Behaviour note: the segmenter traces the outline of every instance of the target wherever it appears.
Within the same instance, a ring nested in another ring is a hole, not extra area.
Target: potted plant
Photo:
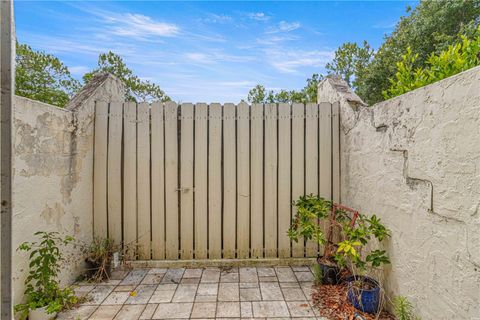
[[[348,287],[348,299],[356,309],[369,313],[376,313],[380,310],[381,292],[381,288],[379,282],[371,277],[364,275],[367,269],[374,270],[390,262],[385,250],[371,250],[372,245],[366,245],[374,238],[380,241],[389,236],[389,231],[381,222],[379,218],[374,215],[369,218],[364,215],[359,214],[354,223],[344,223],[343,228],[344,240],[338,244],[338,248],[335,257],[337,264],[342,267],[348,267],[354,274],[346,279]]]
[[[23,242],[17,250],[29,252],[29,272],[25,282],[25,290],[26,302],[15,306],[15,311],[23,320],[28,316],[29,320],[43,320],[55,318],[56,314],[64,308],[76,304],[78,300],[72,289],[68,287],[63,289],[60,288],[58,279],[61,263],[64,259],[59,247],[67,245],[73,241],[73,238],[69,236],[62,238],[55,232],[36,232],[35,236],[39,237],[39,241],[31,242]]]
[[[107,238],[101,238],[95,237],[90,245],[84,245],[83,250],[85,257],[85,261],[87,264],[87,269],[86,278],[91,281],[98,282],[105,280],[110,278],[112,266],[112,258],[115,251],[116,247],[114,243],[111,239]]]
[[[337,284],[339,280],[340,270],[334,258],[336,245],[333,241],[333,229],[337,223],[335,213],[332,209],[332,202],[321,197],[310,194],[304,196],[300,196],[298,200],[294,201],[293,204],[296,208],[297,212],[288,231],[289,238],[297,242],[303,237],[303,239],[316,241],[320,245],[325,247],[323,256],[318,257],[317,260],[319,267],[318,273],[321,274],[321,282],[324,284]],[[321,223],[322,220],[328,220],[327,234],[322,230]]]

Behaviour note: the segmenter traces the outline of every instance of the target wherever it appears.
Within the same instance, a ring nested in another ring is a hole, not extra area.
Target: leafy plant
[[[314,280],[315,284],[320,285],[322,284],[323,274],[323,272],[320,265],[317,263],[316,262],[313,266],[313,270]]]
[[[74,239],[70,236],[62,237],[56,232],[36,232],[34,235],[39,237],[39,241],[31,242],[24,242],[19,246],[18,250],[30,253],[29,273],[25,281],[25,289],[26,303],[15,305],[15,312],[19,313],[24,318],[28,315],[28,311],[39,308],[46,307],[47,313],[51,314],[77,303],[78,300],[71,288],[67,288],[61,289],[57,278],[60,271],[61,263],[64,259],[59,247],[69,245]]]
[[[89,281],[99,282],[109,278],[111,263],[112,256],[117,247],[111,239],[107,238],[99,238],[97,237],[93,239],[92,243],[83,247],[83,253],[84,253],[86,262],[90,265],[91,269],[87,270],[87,277]]]
[[[413,307],[406,297],[402,296],[398,296],[393,299],[393,309],[395,317],[398,320],[420,320],[420,318],[415,315],[413,311]]]
[[[391,86],[382,93],[386,99],[394,97],[418,88],[435,82],[456,74],[474,67],[480,64],[480,27],[478,27],[475,37],[471,39],[461,35],[460,42],[450,45],[444,50],[437,54],[433,53],[427,58],[425,67],[415,67],[419,58],[419,54],[414,54],[409,46],[407,52],[402,56],[402,60],[397,63],[397,71],[394,78],[390,79]]]

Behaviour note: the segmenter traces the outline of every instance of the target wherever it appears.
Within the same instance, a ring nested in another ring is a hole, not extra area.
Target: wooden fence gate
[[[214,104],[138,103],[96,102],[94,162],[94,236],[112,238],[116,243],[136,247],[130,259],[202,259],[315,257],[320,250],[313,241],[292,243],[286,234],[296,209],[290,204],[301,195],[312,193],[338,201],[340,188],[339,104],[246,104]]]

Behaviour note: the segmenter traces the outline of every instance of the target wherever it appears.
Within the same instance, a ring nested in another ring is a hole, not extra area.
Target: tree
[[[16,65],[15,94],[21,96],[60,107],[64,107],[75,93],[80,89],[80,82],[72,77],[67,67],[56,57],[41,51],[35,51],[30,46],[23,44],[16,43]]]
[[[419,3],[414,10],[407,9],[408,16],[401,18],[392,34],[385,37],[384,42],[377,51],[372,61],[368,66],[357,86],[356,91],[363,100],[370,104],[383,100],[382,92],[390,87],[390,78],[394,78],[397,71],[397,62],[401,60],[409,46],[414,54],[418,54],[414,68],[425,67],[429,56],[433,53],[437,54],[456,42],[459,34],[473,34],[480,15],[480,0],[459,0],[455,1],[445,0],[426,0]]]
[[[357,44],[358,43],[347,42],[341,45],[335,52],[335,56],[332,62],[326,64],[326,69],[331,73],[341,76],[352,88],[356,88],[363,79],[366,70],[373,56],[373,50],[365,40],[362,47]]]
[[[98,67],[91,72],[84,75],[83,80],[87,83],[95,74],[102,73],[110,73],[116,76],[124,83],[126,92],[125,93],[127,101],[142,101],[142,102],[155,100],[166,101],[171,100],[158,85],[149,81],[145,81],[136,76],[131,69],[129,69],[121,57],[110,51],[109,52],[100,54],[98,60]]]
[[[293,90],[285,90],[283,89],[277,92],[272,91],[274,90],[267,91],[264,86],[259,84],[257,85],[249,91],[247,99],[249,103],[300,103],[317,102],[317,90],[318,84],[323,78],[323,76],[318,74],[313,74],[312,77],[307,79],[307,84],[303,89],[299,91]]]

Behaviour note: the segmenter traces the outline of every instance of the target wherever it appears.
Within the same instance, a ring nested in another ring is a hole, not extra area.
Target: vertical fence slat
[[[315,103],[309,103],[306,105],[305,138],[305,193],[310,194],[318,195],[318,136],[318,105]],[[318,252],[318,242],[314,239],[306,241],[306,253],[307,257],[316,257]]]
[[[207,119],[208,115],[207,104],[197,104],[195,107],[195,163],[194,167],[195,173],[194,181],[195,179],[195,190],[194,194],[195,204],[194,212],[195,220],[195,259],[206,259],[208,256],[208,232],[208,201],[207,185],[208,173],[208,155],[207,151],[208,133],[208,123]]]
[[[150,259],[151,255],[151,227],[150,223],[151,219],[150,194],[150,109],[148,103],[141,103],[137,105],[137,200],[138,220],[137,224],[138,232],[137,239],[139,247],[138,250],[139,259]]]
[[[108,103],[104,102],[96,102],[95,109],[95,129],[94,133],[95,137],[94,150],[94,211],[93,228],[95,237],[103,238],[107,237],[107,165],[108,118]]]
[[[108,230],[109,238],[113,240],[116,244],[121,244],[122,240],[122,203],[121,199],[122,195],[121,184],[121,174],[122,120],[122,104],[117,102],[112,102],[110,105],[109,134],[108,147],[108,187],[107,192],[108,196]]]
[[[153,259],[165,259],[165,221],[164,198],[164,185],[165,181],[164,176],[164,132],[163,109],[163,104],[159,102],[153,102],[151,109],[151,141],[152,181],[151,199],[152,207],[152,255]]]
[[[265,187],[264,191],[265,201],[264,209],[265,211],[265,228],[265,257],[277,257],[277,220],[278,222],[277,215],[277,104],[267,104],[265,107],[265,158],[264,162],[265,168],[265,179],[264,183]]]
[[[177,104],[173,102],[167,102],[165,105],[165,186],[166,229],[166,259],[178,259],[179,241],[178,237],[179,233],[178,226],[178,218],[179,214],[178,209],[178,134],[177,122],[178,120],[177,113]]]
[[[243,259],[249,257],[249,244],[250,238],[249,234],[250,228],[250,180],[249,139],[250,135],[249,128],[249,106],[244,101],[238,105],[237,112],[237,196],[237,258]]]
[[[319,107],[319,134],[320,138],[319,143],[319,195],[324,198],[330,200],[332,199],[331,189],[332,175],[332,132],[331,109],[331,103],[321,103]],[[322,221],[321,225],[324,232],[326,233],[327,223]],[[324,248],[323,247],[319,249],[322,253]]]
[[[279,118],[278,143],[279,150],[278,151],[278,222],[279,258],[286,258],[291,256],[290,244],[290,240],[287,235],[287,230],[289,229],[291,221],[291,136],[291,108],[289,104],[285,103],[280,103],[278,107]]]
[[[123,230],[126,253],[127,257],[132,258],[136,256],[137,234],[137,157],[137,132],[136,127],[137,115],[136,111],[138,106],[133,102],[127,102],[123,104],[124,112],[124,142],[123,149],[124,159],[123,174],[124,190],[123,194],[124,212]]]
[[[208,209],[209,219],[209,259],[217,259],[221,258],[221,248],[222,236],[221,232],[222,222],[221,218],[222,214],[222,199],[221,162],[221,152],[222,108],[220,104],[212,104],[209,108],[209,165],[208,171],[209,205]]]
[[[264,245],[263,242],[263,121],[263,104],[253,104],[251,108],[251,162],[251,173],[250,171],[251,182],[251,258],[262,258]]]
[[[236,111],[236,106],[230,103],[224,104],[223,117],[223,200],[223,258],[235,258],[236,236],[236,145],[235,141]]]
[[[194,192],[193,187],[193,163],[194,139],[193,116],[193,105],[190,103],[185,103],[181,105],[181,141],[180,145],[181,149],[180,154],[180,175],[181,179],[180,188],[180,206],[181,214],[180,225],[181,231],[180,235],[181,243],[181,259],[193,259],[193,235],[194,230],[193,221],[193,196]]]
[[[296,103],[292,107],[292,201],[298,200],[299,196],[304,195],[304,105]],[[304,239],[299,237],[298,242],[292,242],[292,257],[304,257]],[[296,208],[292,206],[292,216],[295,216],[296,212]]]
[[[333,201],[337,202],[341,202],[340,187],[340,119],[339,102],[337,102],[332,104],[332,195]]]

